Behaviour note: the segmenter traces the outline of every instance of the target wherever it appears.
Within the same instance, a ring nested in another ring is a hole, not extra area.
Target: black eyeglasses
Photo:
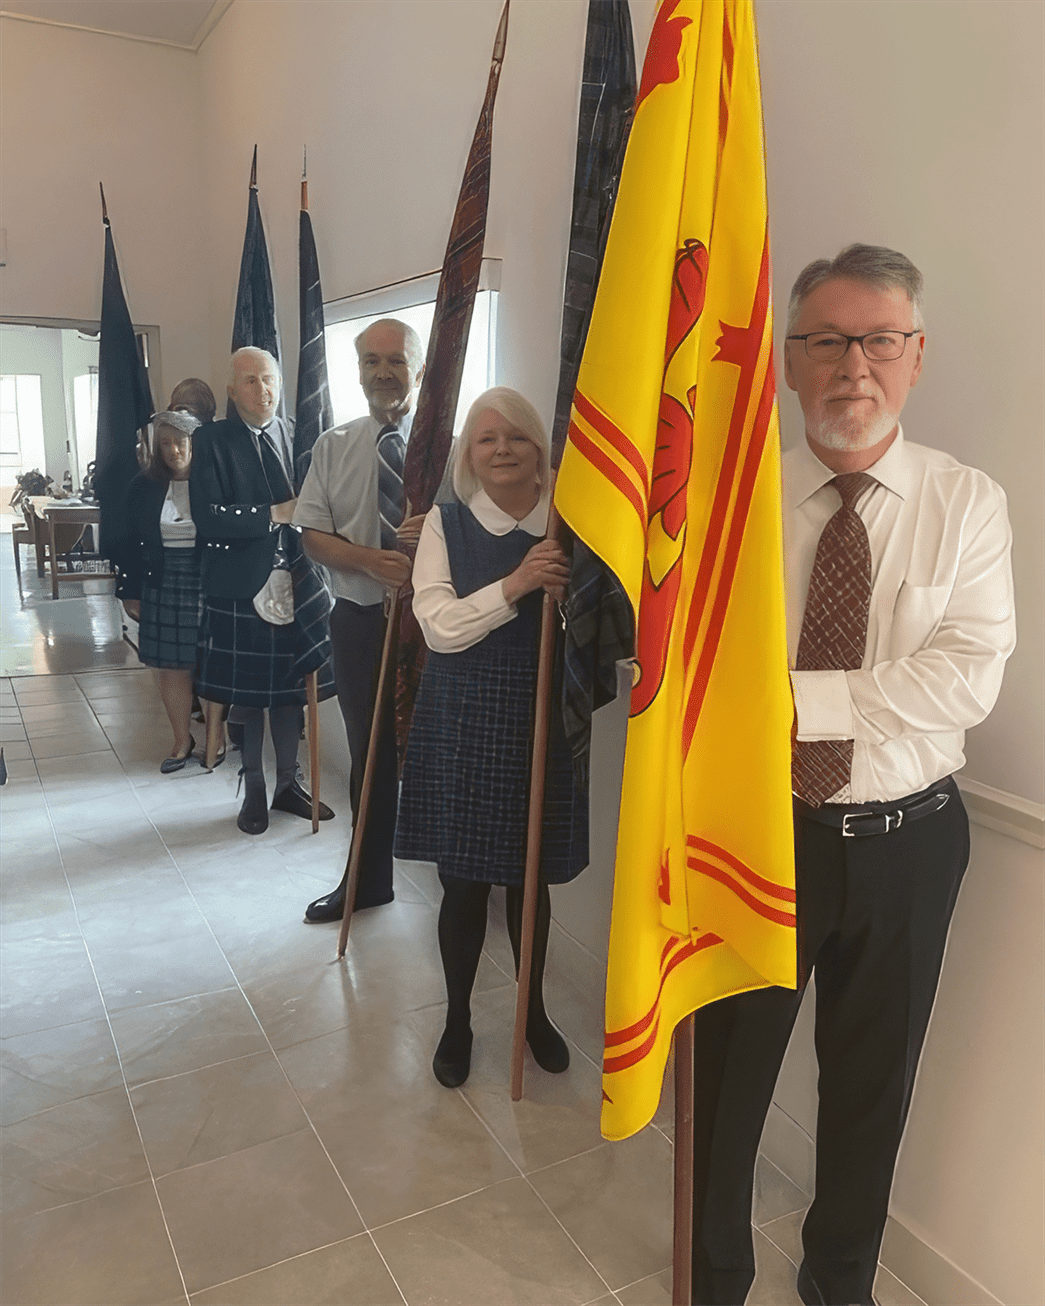
[[[892,331],[880,331],[867,333],[861,336],[849,336],[841,333],[824,331],[786,336],[787,340],[803,341],[807,356],[815,362],[836,362],[844,357],[853,343],[859,344],[866,358],[872,361],[892,361],[901,357],[905,351],[907,339],[922,333],[919,329],[910,332]]]

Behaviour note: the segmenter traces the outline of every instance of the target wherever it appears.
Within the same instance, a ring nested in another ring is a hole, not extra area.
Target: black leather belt
[[[888,802],[853,805],[825,804],[815,809],[796,798],[796,808],[801,817],[822,824],[841,829],[843,837],[866,837],[886,834],[941,810],[950,800],[951,781],[949,777],[905,799]]]

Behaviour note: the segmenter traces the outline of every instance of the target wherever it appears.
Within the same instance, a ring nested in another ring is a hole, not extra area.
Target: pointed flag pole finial
[[[307,162],[307,146],[303,146],[303,169],[301,185],[301,210],[308,210]]]
[[[101,199],[102,217],[103,225],[108,226],[110,225],[104,193],[104,189],[102,184],[100,181],[99,186]]]
[[[495,40],[492,56],[493,61],[499,63],[503,61],[506,43],[510,0],[505,0],[504,8],[500,20]]]
[[[253,154],[250,178],[250,189],[257,190],[257,146],[255,143]]]

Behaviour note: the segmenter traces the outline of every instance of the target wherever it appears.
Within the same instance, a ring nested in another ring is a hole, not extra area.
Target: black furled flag
[[[325,349],[323,303],[318,259],[308,205],[307,180],[303,178],[301,185],[301,205],[299,225],[299,333],[300,345],[295,413],[294,452],[295,488],[299,489],[307,470],[313,446],[321,433],[333,425]]]
[[[98,406],[94,485],[100,512],[99,551],[119,568],[127,529],[125,499],[130,482],[139,471],[137,452],[138,431],[147,426],[153,411],[149,382],[123,290],[103,189],[101,195],[105,242],[98,371]]]
[[[233,327],[231,351],[248,346],[266,350],[281,365],[280,339],[276,318],[273,286],[266,240],[259,206],[257,180],[257,148],[255,144],[251,169],[247,221],[242,252]],[[231,417],[236,410],[230,398],[226,416]],[[283,398],[281,393],[279,415],[284,416]]]
[[[634,110],[637,91],[634,50],[628,0],[589,0],[578,129],[573,206],[565,287],[560,350],[560,374],[552,433],[552,465],[558,467],[566,439],[576,381],[587,333]]]

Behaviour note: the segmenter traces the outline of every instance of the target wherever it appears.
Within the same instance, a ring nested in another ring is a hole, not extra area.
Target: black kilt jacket
[[[272,528],[270,506],[295,497],[284,473],[271,461],[267,468],[258,457],[250,430],[237,416],[201,425],[194,434],[190,487],[191,512],[201,546],[201,582],[203,595],[228,599],[252,599],[264,585],[271,571],[279,532]]]
[[[143,582],[158,590],[162,581],[164,558],[164,548],[159,524],[161,511],[168,487],[140,472],[131,482],[128,488],[126,505],[127,545],[119,564],[115,595],[121,599],[137,600],[141,598]]]

